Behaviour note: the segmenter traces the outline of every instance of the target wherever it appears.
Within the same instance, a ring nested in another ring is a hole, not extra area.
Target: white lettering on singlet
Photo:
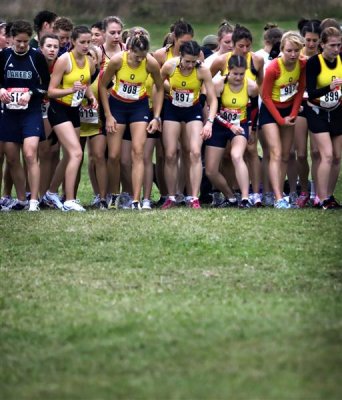
[[[22,79],[32,79],[32,71],[23,71],[11,70],[7,70],[7,78]]]

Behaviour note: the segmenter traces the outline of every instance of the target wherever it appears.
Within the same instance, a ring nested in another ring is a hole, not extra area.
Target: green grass
[[[342,324],[341,288],[342,278],[341,229],[342,213],[311,210],[278,211],[274,210],[194,210],[179,209],[166,212],[156,211],[145,213],[89,211],[85,214],[63,214],[57,211],[47,211],[35,214],[23,213],[1,213],[0,220],[3,234],[1,238],[0,351],[0,398],[5,399],[260,399],[340,399]],[[82,180],[80,197],[89,198],[88,182]]]

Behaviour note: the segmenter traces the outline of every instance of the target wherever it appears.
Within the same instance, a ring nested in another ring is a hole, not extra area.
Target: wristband
[[[157,120],[158,123],[161,123],[161,118],[159,117],[153,117],[153,119]]]
[[[213,124],[214,123],[214,119],[212,118],[207,118],[207,122],[209,122]]]

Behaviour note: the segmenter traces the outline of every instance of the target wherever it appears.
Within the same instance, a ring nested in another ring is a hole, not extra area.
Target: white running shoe
[[[29,206],[28,210],[29,212],[33,212],[40,211],[39,205],[39,201],[37,200],[29,200]]]
[[[64,202],[62,211],[73,211],[84,212],[86,211],[85,208],[84,209],[80,203],[75,200],[68,200]]]
[[[148,199],[143,199],[142,204],[142,210],[150,210],[152,209],[151,205],[151,201]]]
[[[47,206],[61,210],[63,209],[63,204],[60,199],[58,195],[58,193],[52,193],[48,191],[47,191],[43,197],[43,201]]]

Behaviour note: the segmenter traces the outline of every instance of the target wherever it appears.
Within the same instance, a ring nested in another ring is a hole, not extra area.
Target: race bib
[[[237,109],[235,109],[221,108],[220,113],[221,117],[225,119],[225,120],[238,127],[240,126],[241,116],[241,110]]]
[[[49,100],[45,99],[44,99],[41,105],[42,114],[42,118],[44,119],[48,118],[48,114],[47,116],[49,106],[50,104]]]
[[[326,108],[332,108],[336,106],[340,103],[342,95],[341,88],[342,87],[337,87],[332,91],[331,91],[320,98],[320,106]]]
[[[295,83],[286,85],[280,88],[280,102],[285,102],[291,99],[298,91],[298,82]]]
[[[176,89],[172,91],[172,103],[174,106],[183,107],[189,107],[193,106],[194,100],[194,92],[191,90],[188,90]]]
[[[139,96],[140,92],[141,84],[128,82],[124,81],[120,81],[118,91],[118,95],[123,98],[129,100],[134,101],[139,100]]]
[[[7,90],[9,94],[11,99],[10,103],[6,104],[6,108],[12,110],[24,110],[28,108],[28,102],[25,106],[17,104],[19,100],[23,95],[23,94],[29,91],[29,89],[27,88],[8,88]]]
[[[81,106],[80,109],[80,121],[84,123],[94,124],[98,124],[99,120],[98,118],[98,114],[97,110],[91,107],[83,106]]]
[[[74,93],[72,99],[71,103],[71,107],[77,107],[81,104],[83,99],[85,95],[86,89],[82,89],[84,90],[80,90]]]

